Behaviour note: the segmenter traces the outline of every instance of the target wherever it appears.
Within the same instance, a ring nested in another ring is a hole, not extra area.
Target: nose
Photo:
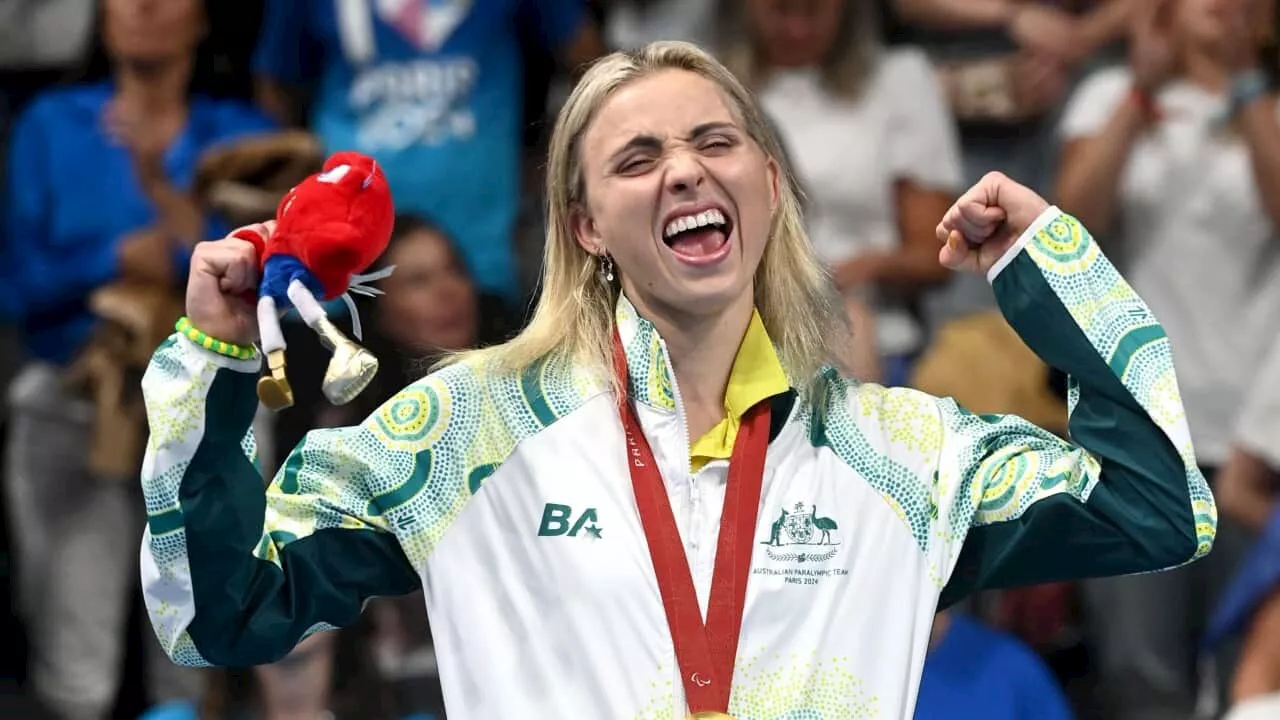
[[[666,175],[665,180],[668,192],[681,193],[698,188],[703,183],[705,176],[705,169],[700,161],[692,151],[682,149],[670,154],[666,164]]]

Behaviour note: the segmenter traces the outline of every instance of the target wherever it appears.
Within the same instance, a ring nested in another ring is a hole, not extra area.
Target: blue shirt
[[[547,45],[559,48],[575,37],[586,17],[583,0],[403,0],[397,3],[356,0],[268,0],[255,61],[255,72],[284,84],[316,83],[311,127],[329,151],[356,150],[377,158],[389,181],[398,210],[430,218],[454,237],[480,288],[514,301],[519,297],[519,285],[513,238],[520,197],[521,126],[523,109],[521,53],[516,21],[535,24]]]
[[[95,322],[86,305],[91,292],[119,277],[118,247],[125,236],[156,223],[158,213],[138,183],[129,150],[114,143],[103,129],[103,115],[114,89],[106,83],[51,90],[38,97],[17,120],[11,136],[2,234],[3,262],[8,277],[3,310],[20,323],[29,354],[60,365],[71,359],[87,339]],[[201,153],[214,143],[273,127],[267,118],[243,103],[192,98],[187,124],[167,151],[162,163],[172,183],[181,190],[189,189]],[[190,252],[176,251],[174,260],[183,276]],[[206,230],[209,239],[226,233],[212,220]]]
[[[930,652],[926,660],[914,717],[919,720],[1070,720],[1072,713],[1058,683],[1038,656],[1017,639],[989,628],[959,613],[953,613],[949,627],[941,642]]]
[[[1263,531],[1243,561],[1239,563],[1232,580],[1220,597],[1202,641],[1204,650],[1211,652],[1217,649],[1221,643],[1247,630],[1256,613],[1273,594],[1280,593],[1280,507],[1273,512]]]

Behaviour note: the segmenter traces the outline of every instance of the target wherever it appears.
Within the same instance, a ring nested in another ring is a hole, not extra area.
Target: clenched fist
[[[1033,191],[997,172],[990,172],[953,204],[937,227],[936,234],[943,246],[939,253],[939,262],[950,269],[986,273],[1050,204]]]
[[[186,315],[195,328],[217,339],[241,345],[250,345],[258,339],[256,306],[249,298],[256,294],[259,282],[259,266],[256,250],[251,242],[233,237],[216,241],[199,243],[195,246],[192,257],[186,297]],[[236,233],[255,232],[265,240],[274,231],[275,221],[240,228]]]

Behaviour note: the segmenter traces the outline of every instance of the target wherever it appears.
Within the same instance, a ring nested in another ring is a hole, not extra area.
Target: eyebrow
[[[663,144],[662,140],[654,135],[642,134],[633,137],[618,150],[611,155],[611,161],[629,151],[637,149],[660,151]],[[728,129],[738,129],[735,123],[724,121],[713,121],[696,125],[691,132],[683,140],[692,141],[711,133]]]

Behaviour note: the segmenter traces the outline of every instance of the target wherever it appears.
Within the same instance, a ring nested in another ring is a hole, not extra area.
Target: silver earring
[[[600,263],[601,267],[600,271],[607,283],[612,283],[614,280],[614,264],[612,258],[607,254],[602,255]]]

